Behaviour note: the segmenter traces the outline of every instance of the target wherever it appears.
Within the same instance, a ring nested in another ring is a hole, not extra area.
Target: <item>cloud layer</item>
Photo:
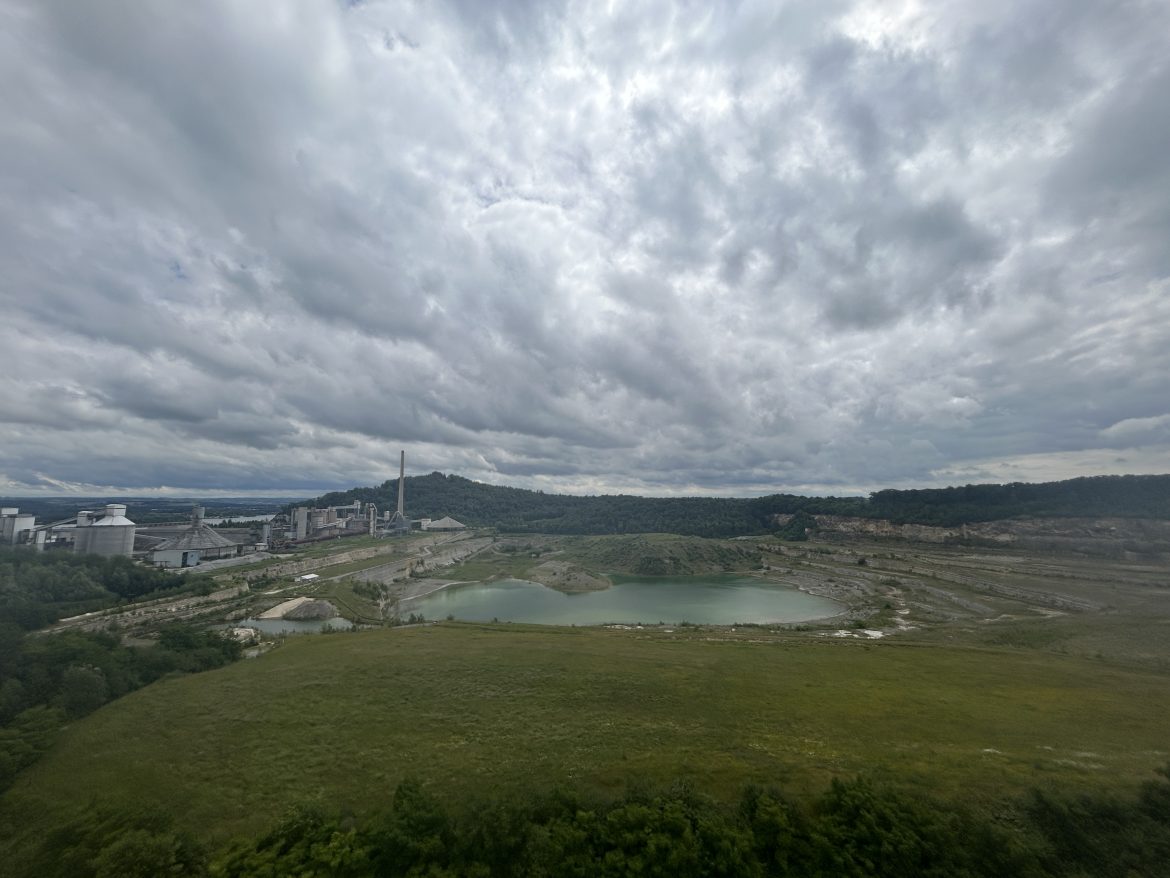
[[[1164,50],[1170,7],[1155,0],[990,2],[583,3],[369,2],[48,3],[16,0],[0,6],[0,351],[0,494],[98,486],[134,490],[304,492],[378,482],[395,473],[399,447],[416,473],[440,469],[487,481],[560,491],[753,494],[784,490],[846,493],[884,487],[1170,470],[1170,63]]]

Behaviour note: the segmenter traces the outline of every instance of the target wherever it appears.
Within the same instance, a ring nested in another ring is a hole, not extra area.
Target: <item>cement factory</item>
[[[413,520],[406,518],[404,510],[405,494],[405,451],[401,453],[397,506],[393,512],[386,510],[380,514],[375,504],[358,501],[346,505],[320,508],[300,507],[293,509],[286,538],[294,542],[301,542],[325,539],[348,535],[390,536],[403,534],[415,529],[430,531],[453,531],[466,529],[464,525],[450,517],[434,520],[427,518]],[[274,533],[280,517],[273,521]]]
[[[17,507],[0,508],[0,543],[11,546],[25,545],[40,551],[72,551],[79,554],[133,557],[161,567],[192,567],[203,561],[243,555],[267,548],[257,542],[249,528],[218,531],[203,523],[203,508],[196,506],[188,523],[139,526],[126,517],[126,504],[110,503],[100,510],[81,510],[72,518],[37,525],[34,516],[20,513]]]
[[[21,514],[18,507],[0,507],[0,546],[26,545],[39,551],[69,551],[99,555],[132,557],[162,568],[190,568],[206,562],[292,548],[299,544],[349,536],[386,537],[405,534],[415,529],[431,531],[458,531],[466,527],[452,518],[409,520],[405,515],[405,451],[401,453],[397,508],[380,513],[375,504],[356,501],[350,504],[320,508],[296,506],[289,515],[277,514],[255,524],[216,529],[204,522],[204,507],[194,506],[189,521],[139,526],[126,517],[127,505],[109,502],[100,510],[80,510],[75,517],[38,525],[33,515]]]

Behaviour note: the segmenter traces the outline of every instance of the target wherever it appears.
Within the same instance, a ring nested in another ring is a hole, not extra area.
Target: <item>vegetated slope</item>
[[[124,600],[137,600],[153,594],[160,595],[195,589],[211,581],[184,579],[169,571],[141,566],[124,557],[104,557],[60,551],[37,552],[30,548],[0,548],[0,625],[11,624],[26,630],[38,628],[64,617],[107,607]]]
[[[766,643],[592,630],[448,625],[295,638],[266,656],[194,678],[167,679],[107,706],[67,729],[57,746],[0,800],[0,838],[12,839],[1,853],[11,863],[72,817],[104,808],[132,807],[173,813],[179,825],[216,844],[233,835],[259,833],[297,801],[314,800],[329,808],[360,810],[385,798],[403,778],[413,777],[449,803],[486,795],[520,798],[558,786],[611,794],[635,784],[687,779],[701,792],[733,800],[747,783],[780,783],[793,792],[821,789],[830,778],[866,773],[898,785],[975,805],[999,801],[1038,784],[1105,791],[1132,787],[1164,763],[1170,704],[1163,696],[1167,677],[1090,660],[1030,652],[819,640],[785,640]]]
[[[1124,517],[1170,519],[1170,476],[1100,476],[1037,484],[1022,483],[974,485],[936,489],[878,491],[867,498],[807,497],[782,493],[758,498],[652,498],[623,495],[571,496],[489,485],[437,472],[406,479],[406,507],[412,518],[451,516],[470,526],[494,526],[505,532],[580,534],[663,533],[717,537],[765,533],[776,529],[775,516],[800,512],[881,519],[895,522],[947,526],[1017,517]],[[393,508],[397,501],[397,481],[387,481],[380,486],[330,493],[311,501],[316,505],[340,505],[357,499],[374,502],[381,508]]]
[[[57,551],[39,552],[25,548],[0,549],[0,790],[51,745],[58,729],[104,704],[169,673],[213,668],[240,656],[240,646],[213,633],[173,626],[163,632],[158,647],[124,646],[116,633],[72,631],[46,635],[29,632],[69,615],[95,611],[126,600],[174,595],[211,586],[211,581],[202,577],[182,578],[170,572],[143,567],[124,557],[111,558]]]
[[[753,547],[739,542],[691,538],[669,534],[638,534],[585,539],[569,543],[565,551],[568,557],[578,559],[592,569],[605,573],[622,572],[646,576],[706,574],[755,569],[761,565],[761,553]]]

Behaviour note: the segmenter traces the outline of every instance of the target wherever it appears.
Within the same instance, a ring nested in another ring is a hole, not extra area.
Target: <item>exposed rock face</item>
[[[311,600],[303,603],[284,614],[283,618],[296,621],[313,621],[330,619],[338,615],[338,611],[330,602],[322,600]]]
[[[938,527],[915,524],[898,524],[885,520],[826,515],[816,515],[820,537],[832,539],[833,535],[897,539],[921,542],[1013,546],[1033,550],[1074,552],[1116,558],[1170,554],[1170,521],[1145,519],[1105,518],[1052,518],[1012,519],[963,525],[955,527]],[[790,516],[776,516],[776,527],[781,527]]]

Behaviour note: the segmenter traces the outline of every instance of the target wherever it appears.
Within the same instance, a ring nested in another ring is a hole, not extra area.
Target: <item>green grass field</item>
[[[399,780],[411,775],[452,803],[490,795],[518,795],[559,785],[617,794],[628,784],[656,784],[687,777],[702,791],[730,799],[749,782],[774,783],[795,792],[818,789],[831,777],[868,773],[903,786],[990,807],[1033,786],[1129,787],[1170,760],[1168,679],[1165,673],[1041,651],[792,637],[762,642],[717,631],[647,632],[446,624],[436,626],[293,638],[267,655],[206,674],[165,680],[110,704],[68,729],[48,756],[21,776],[0,802],[0,832],[14,857],[73,813],[105,804],[165,809],[207,842],[263,830],[293,802],[310,799],[357,812],[384,806]]]
[[[381,624],[383,616],[377,603],[365,596],[356,594],[353,590],[354,582],[347,580],[337,580],[321,584],[313,590],[313,597],[329,600],[338,608],[340,615],[353,621],[370,624]]]
[[[443,577],[463,581],[477,581],[503,577],[524,578],[540,561],[525,555],[518,556],[489,554],[488,552],[481,552],[473,559],[453,566],[443,571]]]

